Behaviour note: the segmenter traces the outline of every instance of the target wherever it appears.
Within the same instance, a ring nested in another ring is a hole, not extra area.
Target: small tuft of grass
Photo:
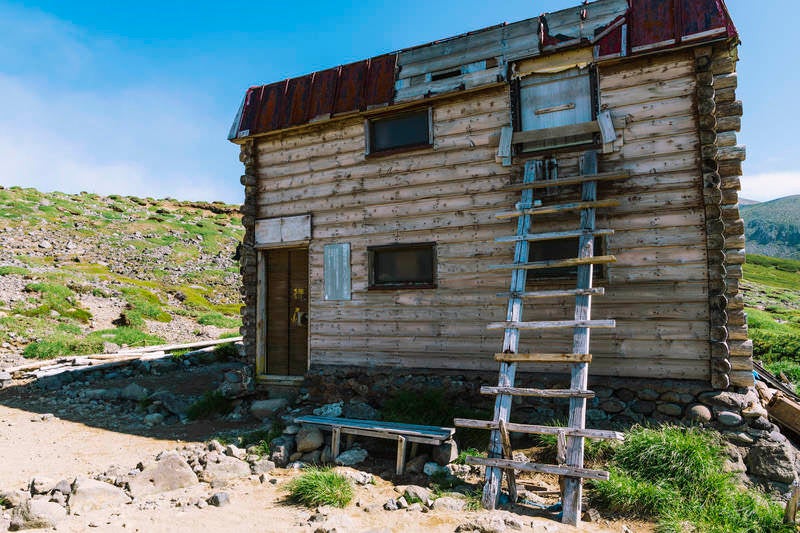
[[[0,266],[0,276],[12,275],[16,275],[23,276],[29,274],[29,270],[23,267],[9,266]]]
[[[224,343],[226,344],[221,344],[215,347],[213,352],[216,357],[218,361],[224,361],[237,358],[239,354],[237,349],[235,343]]]
[[[349,481],[346,477],[327,468],[310,467],[289,482],[286,488],[291,500],[311,507],[321,505],[328,505],[343,508],[349,504],[353,497],[353,488]]]
[[[196,420],[206,418],[216,414],[228,414],[233,408],[232,401],[224,397],[221,392],[215,390],[204,393],[202,397],[191,405],[187,411],[187,415],[190,420]]]
[[[201,315],[196,321],[201,325],[209,325],[224,328],[233,328],[241,326],[241,319],[238,317],[229,317],[217,312],[212,312]]]
[[[460,451],[457,457],[452,463],[462,465],[466,464],[466,459],[468,456],[479,457],[486,457],[487,455],[486,451],[481,451],[476,448],[473,447]]]

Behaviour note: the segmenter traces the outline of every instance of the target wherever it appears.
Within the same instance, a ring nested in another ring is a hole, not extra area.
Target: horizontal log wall
[[[506,192],[503,187],[520,180],[520,165],[505,168],[495,162],[500,127],[508,124],[510,100],[506,86],[434,103],[434,148],[383,157],[364,157],[364,120],[354,118],[257,139],[257,219],[312,213],[312,240],[310,246],[310,365],[395,366],[416,368],[497,370],[492,356],[503,342],[500,334],[485,329],[486,323],[505,319],[505,302],[494,295],[509,288],[509,272],[488,270],[489,265],[512,262],[513,244],[497,244],[492,239],[515,232],[515,222],[496,220],[493,213],[509,209],[518,199],[519,192]],[[600,69],[601,104],[627,120],[623,150],[601,157],[600,171],[630,169],[635,175],[626,181],[599,184],[599,197],[619,199],[621,206],[598,213],[598,226],[617,230],[608,240],[608,252],[618,257],[599,284],[607,287],[607,296],[594,298],[594,318],[617,318],[618,329],[592,333],[592,374],[709,380],[709,332],[706,239],[698,138],[694,106],[695,76],[691,54],[673,54]],[[437,242],[437,289],[368,291],[367,246],[428,241]],[[323,245],[343,242],[351,244],[352,301],[323,301]],[[560,353],[570,346],[572,332],[524,332],[522,350]],[[526,320],[571,318],[572,301],[564,300],[529,305]],[[575,214],[536,218],[535,231],[576,228],[579,217]],[[577,172],[578,152],[559,158],[562,177]],[[551,281],[542,286],[557,288],[571,282]],[[547,366],[545,372],[564,368]]]

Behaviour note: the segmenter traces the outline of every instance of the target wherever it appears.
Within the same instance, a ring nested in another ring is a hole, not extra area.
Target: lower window
[[[436,258],[435,243],[415,243],[368,247],[369,261],[369,289],[416,288],[435,288]]]

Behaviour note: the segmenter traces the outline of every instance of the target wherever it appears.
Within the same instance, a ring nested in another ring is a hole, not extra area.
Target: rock
[[[658,400],[659,394],[656,390],[645,388],[638,391],[637,394],[638,398],[645,401],[653,401]]]
[[[103,353],[106,354],[114,354],[120,351],[120,346],[116,344],[111,342],[106,341],[104,342],[103,343]]]
[[[258,400],[253,402],[250,407],[250,412],[252,416],[258,419],[264,419],[273,418],[276,414],[276,413],[284,408],[288,405],[288,400],[285,398],[273,398],[275,399]]]
[[[487,515],[481,515],[459,524],[455,530],[457,532],[500,533],[507,531],[507,528],[504,520],[499,516],[492,514]]]
[[[682,408],[680,405],[673,403],[662,403],[657,406],[657,411],[668,416],[676,417],[680,417],[682,414]]]
[[[403,494],[407,501],[411,503],[417,502],[421,502],[426,504],[430,499],[431,494],[430,490],[420,486],[414,485],[408,485]]]
[[[322,450],[318,449],[301,455],[300,460],[307,463],[317,464],[321,463]]]
[[[6,502],[6,507],[18,507],[24,500],[29,498],[29,494],[25,492],[19,491],[8,491],[0,490],[0,501]],[[0,506],[0,510],[2,510],[2,506]],[[0,517],[2,514],[0,511]]]
[[[225,448],[220,442],[215,439],[214,439],[210,441],[209,440],[207,447],[208,451],[220,453],[224,453]]]
[[[320,462],[324,464],[331,463],[334,459],[332,456],[332,451],[330,445],[325,445],[322,450],[320,456]]]
[[[761,417],[767,417],[768,413],[766,409],[758,402],[756,402],[742,410],[742,414],[746,419],[751,420],[757,419]]]
[[[11,514],[11,522],[9,530],[14,531],[28,529],[51,528],[55,528],[59,522],[68,516],[65,508],[56,503],[47,501],[43,499],[27,499],[20,504],[20,506],[14,508]]]
[[[82,514],[86,512],[107,507],[125,504],[130,502],[130,497],[127,495],[121,489],[110,484],[83,477],[79,477],[72,483],[72,492],[69,496],[68,500],[70,512]]]
[[[300,430],[300,426],[294,425],[289,425],[283,430],[283,434],[285,435],[289,435],[293,436],[297,434]]]
[[[230,499],[228,493],[224,492],[218,492],[213,494],[210,498],[207,499],[207,503],[213,506],[220,507],[224,506],[230,503]]]
[[[405,497],[401,496],[396,500],[397,504],[398,509],[407,509],[409,505]]]
[[[164,415],[157,412],[149,414],[144,417],[144,423],[148,426],[154,426],[163,423],[164,419]]]
[[[46,477],[39,475],[35,475],[31,480],[29,485],[30,493],[33,495],[37,495],[46,494],[53,490],[56,485],[56,481]]]
[[[748,475],[756,476],[766,480],[784,483],[792,483],[796,477],[794,468],[796,452],[788,442],[780,442],[760,441],[750,448],[745,459]]]
[[[353,466],[362,462],[368,457],[368,452],[360,448],[354,448],[341,453],[335,460],[336,464],[344,466]]]
[[[446,468],[441,466],[435,462],[429,462],[424,464],[423,471],[427,476],[431,476],[436,474],[440,472],[447,472]]]
[[[741,446],[748,446],[754,443],[755,439],[745,432],[737,432],[733,431],[731,432],[724,432],[723,435],[727,441],[733,444]]]
[[[601,517],[600,513],[594,508],[588,508],[583,512],[582,519],[585,522],[595,523],[599,521]]]
[[[217,462],[209,461],[199,477],[201,481],[210,483],[248,477],[251,472],[249,464],[238,459],[223,455],[219,455]]]
[[[323,444],[324,440],[322,432],[318,428],[311,426],[303,426],[295,436],[296,448],[298,452],[307,452],[318,449]]]
[[[690,421],[702,423],[706,423],[710,422],[712,418],[712,414],[709,408],[704,405],[698,404],[690,406],[687,412],[686,416]]]
[[[424,465],[428,462],[429,457],[424,454],[423,455],[419,455],[407,461],[405,471],[412,474],[418,474],[423,472]]]
[[[735,409],[739,410],[747,405],[747,399],[744,395],[727,391],[711,391],[700,394],[698,399],[703,403],[707,405],[730,409]]]
[[[444,466],[455,460],[458,456],[458,447],[456,443],[453,439],[449,439],[440,445],[434,447],[431,454],[431,458],[440,465]]]
[[[160,455],[159,460],[146,466],[143,471],[128,481],[129,492],[136,498],[140,498],[144,496],[192,486],[198,484],[198,478],[188,463],[176,452],[167,452]]]
[[[333,403],[327,404],[313,410],[313,414],[318,416],[331,417],[339,417],[342,415],[344,402],[342,401]]]
[[[270,444],[270,451],[271,449],[270,459],[279,467],[284,467],[289,463],[291,455],[294,453],[295,445],[295,441],[293,437],[283,436],[272,440]]]
[[[435,510],[439,511],[439,510],[460,512],[464,510],[466,506],[466,502],[464,499],[448,496],[444,496],[434,500],[432,507]]]
[[[148,389],[142,386],[135,383],[131,383],[123,388],[120,393],[120,397],[127,400],[136,401],[142,401],[148,398],[149,394]]]
[[[389,499],[383,506],[384,509],[388,511],[394,511],[398,510],[398,505],[396,500],[394,499]]]
[[[722,411],[717,414],[717,418],[720,423],[726,426],[733,427],[741,425],[743,423],[743,419],[741,415],[737,413],[730,411]]]
[[[150,400],[160,402],[162,406],[167,412],[180,416],[184,416],[190,406],[190,402],[184,398],[180,398],[168,391],[161,390],[154,393],[149,397]]]
[[[380,420],[380,412],[366,403],[358,401],[352,400],[344,406],[344,416],[348,418],[368,420]]]
[[[251,472],[256,475],[263,474],[267,473],[276,468],[276,464],[274,462],[267,459],[261,459],[251,464]]]
[[[406,511],[411,512],[419,512],[423,511],[423,506],[419,503],[414,503],[410,505],[409,505]]]
[[[300,460],[303,455],[301,452],[296,452],[291,455],[290,454],[289,461],[292,462],[296,462]]]
[[[38,247],[42,249],[51,249],[52,245],[49,241],[45,240],[41,240],[38,244]]]
[[[612,398],[607,400],[600,404],[600,408],[605,412],[614,414],[624,411],[626,404],[618,399]]]
[[[374,478],[372,474],[365,472],[353,469],[347,468],[337,468],[336,471],[351,480],[358,485],[366,485],[374,483]]]
[[[247,454],[246,450],[238,447],[232,444],[228,444],[225,448],[224,453],[228,456],[236,458],[242,460],[244,460]]]

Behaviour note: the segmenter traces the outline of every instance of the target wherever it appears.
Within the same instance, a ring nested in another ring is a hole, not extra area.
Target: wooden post
[[[510,436],[504,420],[500,419],[499,421],[499,431],[503,448],[503,454],[506,459],[513,460],[513,451],[510,440]],[[507,481],[511,501],[516,502],[518,498],[515,473],[513,468],[506,471]]]
[[[507,311],[507,321],[519,322],[522,317],[523,300],[517,295],[525,290],[527,271],[523,269],[517,269],[512,272],[510,291],[512,295],[509,299]],[[498,467],[486,467],[486,483],[483,490],[482,503],[484,507],[491,510],[496,508],[500,498],[503,470]],[[508,423],[510,412],[512,397],[506,394],[499,394],[496,399],[494,414],[494,422],[501,420]],[[515,380],[516,362],[501,362],[498,383],[499,387],[513,387]],[[519,330],[515,328],[506,328],[502,352],[517,353],[519,342]],[[530,160],[525,163],[523,182],[529,183],[541,176],[543,162]],[[489,457],[501,457],[503,452],[500,430],[492,430],[489,449]],[[528,262],[529,257],[529,241],[521,240],[516,243],[515,249],[514,262],[520,264]],[[518,217],[517,236],[528,235],[531,224],[531,216],[526,214]],[[533,204],[533,189],[527,189],[522,192],[519,209],[531,208]]]
[[[396,469],[396,473],[398,476],[403,474],[405,465],[406,446],[407,440],[404,436],[398,435],[397,439],[398,441],[397,450]]]
[[[579,526],[581,516],[582,482],[581,478],[567,477],[564,483],[562,523]],[[595,208],[586,208],[581,211],[580,228],[586,233],[579,238],[579,258],[594,256],[594,248]],[[584,455],[583,437],[569,436],[567,443],[566,464],[571,467],[583,467]],[[586,398],[570,398],[569,428],[585,429]],[[588,363],[574,363],[572,367],[570,388],[584,390],[588,388]],[[573,339],[573,353],[589,353],[590,328],[575,327]],[[575,320],[591,320],[591,294],[576,295]],[[577,267],[577,289],[587,289],[592,288],[593,264],[584,264]],[[588,175],[597,173],[597,152],[589,151],[584,154],[582,174]],[[597,181],[586,181],[582,187],[582,201],[595,201],[597,197]]]
[[[333,457],[334,461],[338,457],[340,449],[341,428],[337,427],[333,427],[332,430],[331,449],[331,453]]]

